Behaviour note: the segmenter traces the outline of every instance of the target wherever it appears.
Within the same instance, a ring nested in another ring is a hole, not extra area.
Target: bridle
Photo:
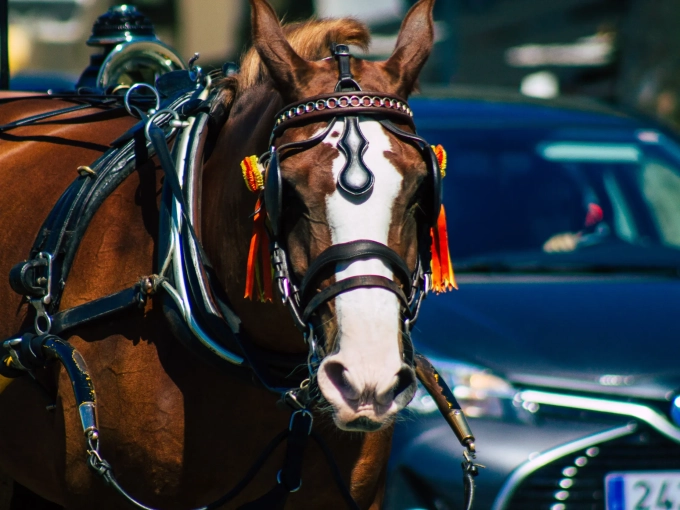
[[[432,147],[420,136],[400,128],[396,124],[406,125],[415,131],[411,109],[403,99],[391,95],[362,91],[349,70],[349,48],[344,45],[336,45],[333,49],[334,56],[338,61],[340,75],[335,93],[317,95],[289,105],[278,113],[270,138],[269,151],[260,157],[260,163],[266,170],[262,203],[269,220],[270,247],[274,276],[282,302],[287,306],[297,327],[302,331],[310,348],[310,373],[314,373],[315,364],[324,356],[323,349],[315,337],[314,323],[318,323],[318,314],[322,306],[340,294],[362,288],[382,288],[397,296],[403,316],[404,360],[412,368],[414,361],[410,331],[417,319],[422,301],[429,292],[430,258],[430,229],[436,222],[442,202],[442,188],[441,171]],[[322,142],[338,122],[344,122],[344,134],[337,147],[345,156],[346,162],[337,180],[338,190],[351,197],[366,197],[372,192],[374,175],[362,160],[369,143],[361,132],[359,116],[373,118],[396,137],[417,147],[428,167],[424,202],[425,220],[418,223],[418,256],[415,270],[411,271],[403,258],[387,245],[371,240],[358,240],[330,246],[312,261],[301,281],[296,281],[289,267],[287,250],[282,227],[284,204],[281,162],[291,155],[308,150]],[[354,276],[334,282],[317,293],[317,284],[332,274],[336,264],[371,258],[381,260],[393,271],[399,283],[383,276],[368,274]],[[311,121],[328,121],[327,126],[311,138],[279,145],[275,142],[287,129]],[[352,94],[343,89],[349,84]]]

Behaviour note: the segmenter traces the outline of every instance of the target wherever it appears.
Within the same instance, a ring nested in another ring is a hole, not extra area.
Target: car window
[[[444,183],[444,194],[453,259],[463,260],[483,256],[518,254],[542,256],[552,253],[574,253],[582,261],[587,260],[588,249],[597,245],[612,245],[611,264],[632,262],[625,247],[636,249],[635,255],[641,264],[648,254],[651,260],[659,255],[657,248],[672,248],[673,252],[664,254],[664,260],[675,257],[680,266],[680,170],[680,159],[660,145],[639,142],[632,130],[624,135],[600,130],[600,141],[597,131],[590,129],[585,139],[576,139],[577,130],[571,130],[568,139],[563,139],[564,131],[527,128],[514,129],[479,128],[475,129],[429,129],[420,131],[431,143],[441,143],[447,149],[449,165]]]
[[[647,204],[654,212],[654,217],[662,242],[668,245],[680,248],[680,174],[677,167],[663,160],[650,158],[643,166],[640,173],[640,184]]]

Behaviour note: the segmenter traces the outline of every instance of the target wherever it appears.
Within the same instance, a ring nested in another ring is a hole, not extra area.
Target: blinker
[[[433,219],[432,224],[435,225],[439,216],[443,200],[442,170],[437,156],[432,146],[427,145],[423,150],[429,160],[428,165],[430,169],[430,175],[432,179],[432,189],[431,191],[433,199],[432,208]]]
[[[266,175],[266,180],[264,192],[264,202],[267,208],[267,214],[270,221],[270,225],[274,240],[278,239],[280,227],[282,204],[282,181],[279,160],[279,154],[275,146],[271,146],[270,157]]]

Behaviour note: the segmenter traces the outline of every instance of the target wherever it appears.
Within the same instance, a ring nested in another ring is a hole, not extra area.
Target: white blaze
[[[372,387],[380,393],[395,383],[395,375],[401,366],[401,358],[399,350],[400,320],[400,303],[392,292],[379,288],[355,289],[335,297],[340,350],[339,355],[347,369],[347,376],[354,387],[361,389]],[[327,214],[333,245],[362,239],[375,241],[387,245],[394,201],[401,191],[402,175],[385,156],[385,152],[391,150],[390,140],[379,122],[362,118],[360,122],[360,128],[369,145],[362,159],[375,177],[374,186],[366,200],[353,200],[338,189],[326,199]],[[336,265],[336,281],[359,275],[379,275],[392,279],[393,273],[385,263],[378,259],[367,259]],[[334,161],[332,171],[336,182],[346,163],[345,156],[341,153]],[[338,137],[327,136],[325,142],[336,148],[342,136],[343,123],[338,122],[330,134],[340,132]]]

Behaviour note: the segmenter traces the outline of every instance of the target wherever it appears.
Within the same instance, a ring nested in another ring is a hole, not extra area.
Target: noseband
[[[402,329],[404,336],[404,360],[413,367],[413,349],[409,331],[417,319],[422,300],[428,293],[430,285],[430,228],[436,224],[442,201],[441,172],[437,158],[432,148],[423,138],[396,125],[405,125],[415,131],[411,109],[403,99],[390,95],[372,92],[363,92],[349,71],[349,52],[346,46],[338,45],[333,49],[341,71],[335,93],[319,95],[288,105],[276,115],[276,123],[270,138],[270,150],[260,157],[260,162],[266,169],[263,203],[269,220],[269,229],[274,276],[282,301],[289,309],[296,325],[303,333],[310,347],[310,359],[317,363],[325,353],[314,337],[313,322],[318,322],[318,312],[321,306],[342,293],[361,288],[382,288],[397,295],[404,318]],[[399,139],[416,146],[428,167],[425,202],[426,221],[418,224],[418,259],[414,272],[410,270],[405,260],[387,245],[370,240],[358,240],[330,246],[313,261],[300,282],[296,282],[290,270],[282,229],[283,203],[283,184],[280,165],[282,160],[292,155],[308,150],[322,142],[338,122],[344,122],[344,134],[337,147],[345,156],[346,162],[337,180],[337,188],[348,197],[366,197],[371,193],[375,177],[362,158],[369,145],[360,128],[359,116],[373,118]],[[366,259],[378,259],[385,263],[397,277],[397,281],[382,276],[369,274],[355,276],[340,280],[317,292],[318,283],[333,274],[336,265]],[[309,139],[276,146],[276,140],[288,129],[311,121],[328,121],[327,126],[319,133]],[[342,93],[341,89],[347,84],[351,86],[353,94]],[[314,373],[314,366],[310,364],[310,373]]]

